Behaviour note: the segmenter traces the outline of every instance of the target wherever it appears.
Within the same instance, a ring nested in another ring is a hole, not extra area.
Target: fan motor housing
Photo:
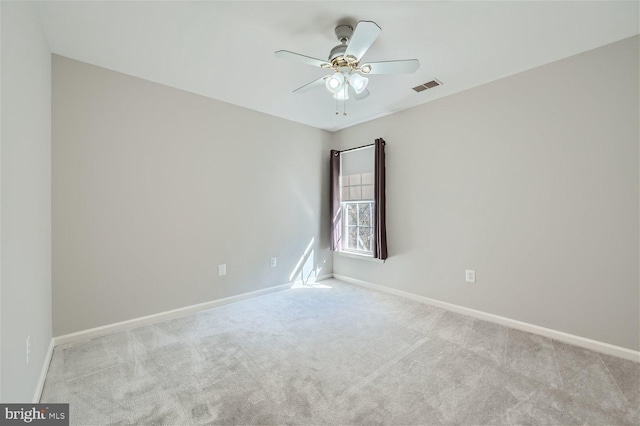
[[[336,58],[340,56],[343,56],[345,51],[346,51],[347,46],[345,45],[339,45],[334,47],[331,51],[328,59],[330,62],[332,61]]]
[[[346,45],[350,39],[353,33],[353,28],[349,25],[340,25],[335,28],[335,32],[336,36],[341,43]]]
[[[348,43],[353,33],[353,28],[349,25],[340,25],[335,28],[335,34],[341,44],[334,47],[331,51],[328,59],[330,62],[339,57],[344,56]]]

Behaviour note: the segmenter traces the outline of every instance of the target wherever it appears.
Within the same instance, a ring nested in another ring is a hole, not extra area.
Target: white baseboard
[[[429,298],[412,293],[388,287],[375,284],[360,280],[337,274],[333,274],[334,278],[350,283],[413,300],[479,319],[503,325],[516,329],[540,335],[562,342],[633,361],[640,362],[640,352],[598,341],[551,329],[496,315]]]
[[[32,403],[39,403],[44,386],[49,367],[52,357],[54,345],[54,339],[52,338],[49,345],[41,370],[32,401]]]
[[[213,308],[219,306],[261,296],[280,291],[290,290],[293,285],[304,283],[298,282],[279,285],[255,291],[180,308],[120,322],[59,336],[53,338],[53,346],[59,346],[65,344],[73,343],[118,332],[158,322]],[[308,282],[320,281],[333,276],[329,274],[310,279]]]

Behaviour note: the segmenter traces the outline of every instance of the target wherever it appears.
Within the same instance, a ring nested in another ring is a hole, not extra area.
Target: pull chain
[[[342,89],[343,111],[343,116],[347,116],[346,107],[346,101],[348,94],[349,83],[346,81]],[[339,98],[336,93],[334,97],[336,100],[336,110],[335,114],[339,116]]]
[[[343,116],[345,116],[347,115],[346,108],[346,99],[348,95],[348,89],[349,85],[348,80],[345,84],[344,88],[343,105]]]

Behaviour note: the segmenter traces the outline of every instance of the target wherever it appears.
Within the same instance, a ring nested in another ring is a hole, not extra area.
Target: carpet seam
[[[345,400],[347,394],[353,393],[372,381],[380,375],[380,373],[387,371],[390,368],[422,346],[427,341],[431,339],[425,336],[400,353],[389,360],[356,383],[348,388],[335,398],[334,401],[337,404],[342,404]]]

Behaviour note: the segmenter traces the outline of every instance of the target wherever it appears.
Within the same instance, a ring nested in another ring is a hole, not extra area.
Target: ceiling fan
[[[350,96],[356,100],[364,99],[371,93],[366,89],[369,79],[360,74],[407,74],[415,72],[419,68],[420,62],[416,59],[374,62],[363,62],[362,57],[380,34],[382,29],[373,21],[359,21],[354,31],[350,25],[340,25],[335,28],[335,33],[340,43],[332,49],[326,61],[284,50],[275,51],[275,56],[279,58],[293,60],[324,69],[333,70],[333,74],[322,77],[303,86],[293,91],[295,93],[304,93],[312,89],[323,86],[331,93],[336,100],[348,100]]]

